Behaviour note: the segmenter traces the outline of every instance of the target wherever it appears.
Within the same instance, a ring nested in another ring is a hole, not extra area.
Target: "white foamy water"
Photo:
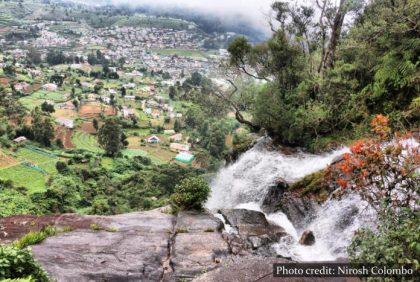
[[[225,208],[244,209],[261,211],[260,205],[268,189],[280,178],[289,181],[294,181],[324,168],[337,157],[349,150],[345,148],[326,154],[320,155],[301,153],[291,156],[266,150],[261,146],[257,146],[241,156],[237,162],[220,170],[216,177],[210,184],[212,192],[206,206],[209,210],[215,210]],[[331,200],[325,203],[317,212],[312,222],[308,222],[304,229],[298,231],[289,220],[286,215],[281,212],[266,215],[267,220],[273,224],[283,227],[290,236],[283,237],[280,242],[272,245],[276,252],[283,257],[289,257],[297,261],[323,261],[334,260],[339,257],[346,256],[346,248],[356,230],[372,221],[373,211],[367,211],[366,206],[358,196],[350,195],[341,200]],[[303,246],[298,243],[301,233],[307,229],[313,231],[317,242],[312,246]]]

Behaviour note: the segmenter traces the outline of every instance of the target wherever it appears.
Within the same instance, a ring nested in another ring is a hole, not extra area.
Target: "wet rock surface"
[[[276,182],[276,184],[270,187],[267,192],[263,199],[262,204],[262,208],[266,213],[270,213],[274,212],[278,209],[278,205],[281,200],[287,192],[289,188],[289,184],[283,179],[279,178]]]
[[[283,236],[287,235],[283,228],[276,226],[270,224],[262,212],[242,209],[223,209],[219,211],[225,219],[226,223],[232,226],[237,232],[236,234],[224,234],[225,239],[228,243],[232,253],[238,255],[242,255],[257,254],[265,256],[275,256],[275,252],[271,248],[271,244],[277,242]]]
[[[315,244],[315,237],[312,231],[309,230],[305,230],[302,235],[299,241],[299,244],[303,245],[310,246],[314,244]]]
[[[276,207],[276,211],[280,211],[287,215],[287,216],[294,226],[298,229],[304,228],[308,223],[312,221],[320,207],[320,205],[317,200],[312,197],[308,196],[297,196],[290,192],[286,192],[279,200]]]

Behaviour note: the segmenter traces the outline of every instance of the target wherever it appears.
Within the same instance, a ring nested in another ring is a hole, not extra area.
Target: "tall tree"
[[[121,150],[125,148],[128,144],[126,137],[123,131],[118,118],[113,117],[105,120],[104,125],[99,129],[98,136],[98,141],[101,147],[105,150],[106,154],[113,157],[117,155],[121,152]]]

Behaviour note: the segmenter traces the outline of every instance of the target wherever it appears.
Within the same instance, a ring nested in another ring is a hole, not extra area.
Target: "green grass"
[[[64,102],[63,94],[58,92],[52,92],[41,90],[40,90],[31,95],[33,98],[47,100],[51,100],[55,102]]]
[[[89,134],[80,131],[76,131],[72,138],[73,143],[78,149],[82,149],[97,153],[103,153],[103,151],[99,146],[95,137]]]
[[[8,180],[8,179],[12,180],[15,186],[20,187],[24,187],[28,188],[30,193],[40,192],[44,191],[46,187],[45,183],[46,183],[47,176],[43,175],[42,173],[37,171],[33,169],[19,164],[15,166],[4,169],[0,169],[0,179]]]
[[[0,179],[8,179],[12,180],[15,186],[28,188],[30,193],[40,192],[44,191],[46,186],[46,181],[49,175],[45,175],[40,172],[33,169],[24,165],[18,164],[18,165],[10,167],[4,169],[0,169]],[[35,164],[39,167],[43,169],[50,174],[56,174],[57,172],[55,165],[59,158],[54,158],[48,157],[25,148],[20,148],[13,156],[21,162],[24,161],[30,162]]]
[[[138,156],[149,157],[149,155],[146,151],[139,149],[127,149],[122,152],[122,153],[124,156],[133,157]]]
[[[113,159],[109,157],[103,157],[101,160],[101,162],[102,166],[109,170],[112,169],[113,165]]]

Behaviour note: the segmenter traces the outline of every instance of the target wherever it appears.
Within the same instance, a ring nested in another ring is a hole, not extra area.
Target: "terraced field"
[[[24,187],[28,188],[30,193],[40,192],[45,190],[45,184],[48,176],[32,168],[23,165],[18,162],[11,166],[0,168],[0,179],[11,180],[18,187]],[[18,161],[22,162],[24,161],[32,163],[41,168],[50,174],[54,174],[57,173],[55,166],[58,158],[49,157],[25,148],[21,148],[13,155]]]
[[[103,153],[103,151],[99,146],[95,137],[89,134],[80,131],[76,131],[73,135],[72,140],[73,144],[79,149],[82,149],[97,153]]]
[[[19,22],[8,13],[4,11],[3,12],[0,5],[0,27],[4,27],[13,26],[19,24]]]
[[[4,169],[0,169],[0,179],[8,179],[12,181],[16,187],[24,187],[28,188],[30,193],[40,192],[45,190],[45,186],[46,176],[39,172],[29,167],[18,164],[18,165]]]

